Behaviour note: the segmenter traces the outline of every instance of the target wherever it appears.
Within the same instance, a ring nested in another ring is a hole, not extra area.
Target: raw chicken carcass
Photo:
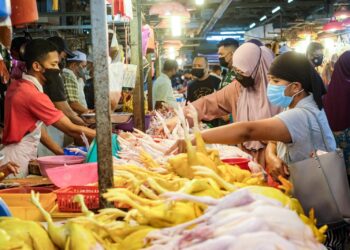
[[[261,232],[255,232],[242,235],[236,238],[236,239],[230,246],[229,250],[244,250],[242,249],[251,250],[302,250],[296,246],[292,243],[287,240],[276,233],[265,231]]]

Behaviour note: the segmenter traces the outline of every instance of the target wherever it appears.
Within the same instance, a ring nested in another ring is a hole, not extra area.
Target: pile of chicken
[[[159,199],[149,199],[141,198],[124,189],[111,189],[104,195],[108,200],[123,202],[130,205],[132,209],[127,212],[114,208],[100,210],[98,214],[94,214],[85,207],[83,195],[77,195],[74,200],[80,203],[84,216],[67,220],[64,224],[57,224],[53,222],[49,213],[43,209],[39,201],[39,194],[32,193],[32,201],[43,214],[48,224],[46,229],[37,222],[21,220],[16,218],[0,217],[0,249],[5,250],[52,250],[56,249],[75,250],[99,250],[176,249],[199,249],[204,247],[215,250],[236,249],[266,249],[288,249],[302,250],[325,249],[319,242],[323,242],[326,226],[318,230],[315,226],[315,221],[312,212],[309,219],[302,213],[297,202],[284,194],[280,190],[268,187],[247,186],[220,198],[214,198],[206,196],[189,195],[183,192],[168,192],[160,195]]]
[[[146,239],[146,243],[152,245],[146,248],[149,250],[177,250],[181,249],[192,250],[200,250],[205,249],[218,250],[267,249],[276,250],[280,249],[287,250],[307,250],[326,249],[323,245],[316,240],[315,235],[320,241],[324,240],[323,234],[326,227],[319,230],[314,226],[313,222],[314,218],[312,212],[309,219],[304,216],[298,217],[296,212],[284,207],[283,203],[254,192],[254,188],[243,188],[220,199],[215,199],[207,197],[199,197],[175,193],[167,193],[164,196],[171,200],[177,200],[190,201],[209,206],[203,215],[191,221],[169,228],[153,231],[149,233]]]
[[[180,109],[175,111],[179,118],[178,123],[171,134],[166,125],[166,118],[165,116],[155,111],[154,127],[158,128],[162,127],[165,137],[161,137],[158,133],[152,136],[148,133],[147,134],[134,128],[134,132],[119,132],[118,140],[121,150],[117,154],[119,159],[114,158],[114,165],[129,164],[136,165],[142,167],[150,158],[161,168],[165,167],[165,169],[157,169],[166,172],[166,166],[169,158],[173,157],[173,154],[166,154],[169,150],[176,142],[177,140],[185,138],[190,129],[189,128],[185,121],[183,112]],[[222,159],[235,158],[244,158],[252,160],[251,156],[243,151],[238,147],[226,145],[216,145],[209,145],[210,149],[209,151],[219,153],[218,157]],[[258,172],[262,170],[262,168],[253,162],[250,162],[250,167],[253,172]],[[197,121],[197,113],[194,107],[190,106],[190,113],[194,120]],[[195,121],[193,131],[198,135],[201,127],[199,123]],[[200,147],[204,148],[204,143]],[[206,152],[203,149],[202,152]]]
[[[175,233],[179,237],[186,232],[187,226],[195,225],[201,222],[196,219],[204,214],[209,217],[213,214],[208,213],[210,206],[227,201],[235,196],[237,192],[249,192],[251,204],[249,203],[251,209],[255,206],[261,204],[257,200],[262,200],[272,206],[276,206],[275,210],[285,211],[291,221],[295,219],[299,227],[289,229],[299,231],[302,225],[306,234],[298,240],[307,242],[304,249],[322,249],[316,240],[323,242],[326,226],[318,230],[315,226],[314,216],[311,211],[310,218],[306,217],[300,203],[290,196],[291,186],[289,182],[281,178],[282,184],[280,190],[266,186],[265,177],[262,172],[255,173],[222,163],[217,150],[207,150],[198,129],[195,129],[196,148],[192,145],[189,139],[188,130],[184,125],[185,135],[187,147],[187,153],[170,157],[161,167],[147,152],[142,152],[140,158],[143,166],[129,165],[114,165],[114,179],[116,187],[122,187],[109,190],[104,196],[107,200],[116,202],[123,207],[127,207],[131,209],[126,217],[127,220],[141,225],[146,225],[156,228],[165,228],[184,223],[180,230],[169,230]],[[160,241],[151,241],[155,247],[161,242],[167,242],[174,234],[169,235],[161,233]],[[212,233],[204,238],[193,239],[194,243],[204,241],[217,237]],[[263,227],[256,227],[256,231],[270,231],[274,229]],[[275,213],[280,222],[285,218],[281,214]],[[170,201],[166,198],[181,197],[178,201]],[[249,207],[238,206],[236,211],[244,210]],[[159,249],[173,249],[169,246],[161,245]],[[296,244],[296,249],[302,249],[303,243]],[[226,209],[235,207],[228,204]],[[238,228],[243,226],[236,221]],[[242,222],[247,217],[241,217]],[[251,217],[250,213],[244,216]],[[175,244],[179,242],[175,241],[170,244]],[[184,116],[181,120],[184,124]],[[167,229],[161,232],[168,232]],[[191,221],[189,225],[185,223]],[[286,237],[286,241],[290,240]]]
[[[196,147],[191,144],[188,129],[184,117],[179,114],[184,129],[187,148],[187,153],[171,157],[161,164],[155,160],[150,152],[142,151],[138,164],[114,165],[114,180],[116,188],[110,189],[103,195],[105,199],[114,203],[119,207],[126,208],[127,212],[115,208],[102,210],[97,215],[91,212],[85,207],[83,196],[77,196],[85,216],[70,219],[63,225],[58,226],[54,224],[49,214],[41,207],[38,195],[32,195],[32,201],[40,210],[48,222],[47,230],[33,222],[0,218],[0,235],[1,249],[49,249],[93,250],[97,249],[118,250],[135,250],[144,248],[155,249],[199,249],[203,247],[210,249],[265,249],[260,246],[266,246],[270,249],[324,249],[320,242],[324,242],[326,226],[318,229],[312,211],[309,217],[305,215],[300,203],[289,195],[291,186],[289,182],[281,178],[281,190],[265,185],[265,175],[261,172],[255,173],[222,163],[217,150],[207,150],[200,134],[197,123],[195,131]]]

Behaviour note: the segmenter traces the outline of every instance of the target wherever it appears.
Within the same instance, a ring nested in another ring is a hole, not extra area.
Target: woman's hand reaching
[[[289,173],[287,164],[276,156],[277,157],[269,157],[271,158],[266,161],[268,171],[272,178],[277,182],[279,182],[279,181],[278,177],[281,176],[285,178],[287,178],[289,177]]]
[[[266,167],[268,172],[274,180],[274,181],[279,182],[279,181],[278,177],[281,176],[285,178],[289,178],[289,173],[287,164],[277,156],[277,143],[275,142],[269,142],[266,148],[265,154],[266,162]]]

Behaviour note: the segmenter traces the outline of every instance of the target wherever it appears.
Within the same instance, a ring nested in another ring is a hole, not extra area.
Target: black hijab
[[[269,74],[287,81],[292,82],[297,82],[301,83],[304,90],[308,92],[313,94],[313,97],[320,111],[323,107],[322,102],[322,97],[326,92],[322,79],[306,57],[305,55],[295,52],[286,52],[275,59],[272,64],[269,70]]]

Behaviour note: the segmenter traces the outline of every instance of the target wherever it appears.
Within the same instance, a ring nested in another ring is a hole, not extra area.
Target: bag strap
[[[320,168],[325,179],[325,181],[327,185],[330,192],[331,197],[336,207],[337,212],[342,216],[343,216],[341,212],[340,211],[338,204],[335,197],[334,196],[331,186],[329,182],[326,174],[322,166],[324,164],[320,161],[322,160],[318,157],[316,147],[314,143],[314,136],[312,132],[312,128],[311,123],[309,116],[307,116],[309,129],[311,134],[310,135],[311,139],[315,152],[315,159],[319,164],[319,168]],[[306,111],[307,113],[311,113],[315,118],[317,122],[322,136],[323,142],[326,147],[326,150],[329,151],[328,145],[326,142],[323,129],[318,119],[318,117],[309,109],[304,107],[300,109],[302,109]]]
[[[306,111],[306,113],[310,113],[316,120],[319,127],[323,142],[328,152],[331,151],[327,140],[326,140],[323,128],[318,119],[317,115],[313,113],[310,109],[303,107],[298,109]],[[314,148],[316,154],[317,149],[315,143],[315,138],[313,133],[312,128],[311,122],[309,117],[307,114],[308,126],[309,128],[311,141]]]
[[[317,148],[315,142],[315,138],[312,129],[312,124],[309,115],[309,113],[314,116],[318,124],[322,137],[323,142],[328,152],[329,150],[329,148],[324,136],[324,132],[320,123],[316,115],[309,109],[304,107],[300,107],[299,109],[303,111],[306,115],[308,124],[308,128],[310,133],[310,141],[313,147],[314,152],[316,159],[317,157]],[[285,163],[289,164],[292,162],[290,157],[288,145],[287,144],[286,151],[287,156],[286,158],[287,162]]]

